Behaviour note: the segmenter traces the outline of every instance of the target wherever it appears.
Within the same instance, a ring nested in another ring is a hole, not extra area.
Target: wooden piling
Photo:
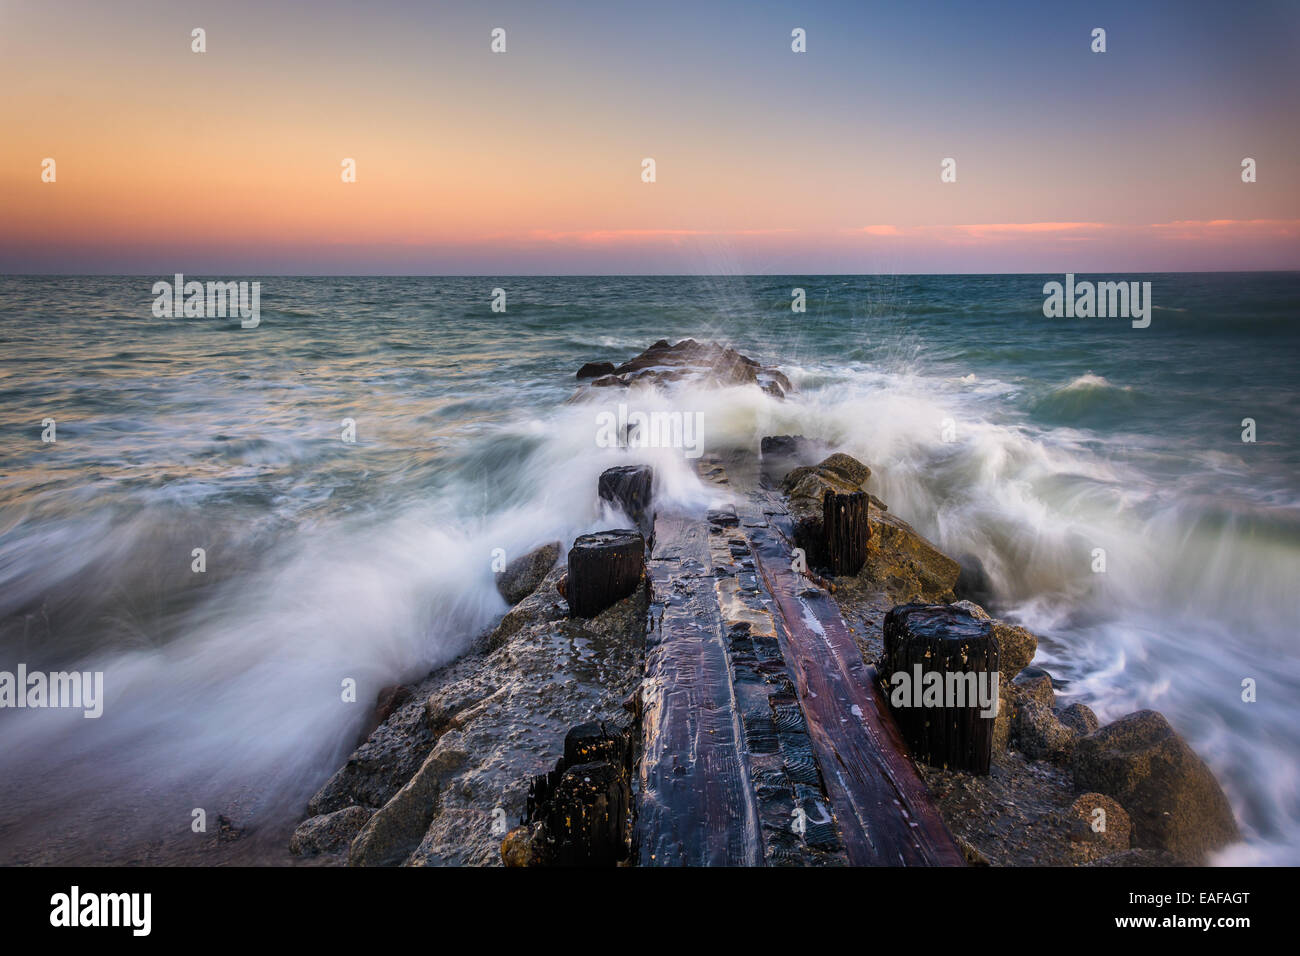
[[[589,618],[630,594],[639,586],[645,566],[645,545],[643,535],[631,529],[616,529],[577,537],[567,556],[567,579],[565,593],[572,617]]]
[[[868,518],[869,496],[861,491],[844,494],[827,491],[823,498],[823,557],[826,565],[834,575],[856,575],[865,564],[871,532]]]
[[[882,676],[890,708],[914,758],[942,768],[985,774],[990,770],[994,717],[983,715],[977,689],[991,690],[993,703],[996,707],[999,649],[990,624],[954,606],[913,603],[892,608],[885,616]],[[926,703],[924,682],[929,673],[937,674],[943,690],[938,701]],[[964,700],[959,704],[951,691],[960,684]]]

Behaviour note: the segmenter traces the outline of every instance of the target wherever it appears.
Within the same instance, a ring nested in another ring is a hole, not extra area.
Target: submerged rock
[[[1073,761],[1073,775],[1077,788],[1104,793],[1119,801],[1133,822],[1133,846],[1167,851],[1192,863],[1202,863],[1209,853],[1241,838],[1228,802],[1212,772],[1158,712],[1145,710],[1131,714],[1078,740]]]
[[[538,586],[558,561],[562,548],[562,543],[558,541],[537,548],[524,555],[513,560],[496,576],[496,588],[506,602],[513,606],[535,591]]]

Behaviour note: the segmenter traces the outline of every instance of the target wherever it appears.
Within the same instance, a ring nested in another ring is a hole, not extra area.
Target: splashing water
[[[868,488],[950,554],[980,557],[1002,611],[1042,635],[1038,661],[1069,682],[1063,697],[1087,701],[1106,720],[1143,706],[1162,710],[1220,775],[1248,839],[1225,858],[1244,862],[1300,862],[1300,665],[1294,645],[1300,541],[1294,389],[1296,276],[1151,276],[1160,310],[1149,329],[1041,317],[1041,279],[1014,276],[745,279],[263,279],[262,327],[250,333],[219,321],[152,318],[147,278],[5,279],[0,289],[0,420],[7,431],[0,489],[0,668],[104,670],[105,716],[86,721],[79,711],[1,711],[0,832],[15,859],[57,830],[60,852],[77,860],[107,821],[161,840],[188,833],[190,807],[238,807],[245,820],[289,823],[355,744],[379,687],[416,679],[459,654],[506,609],[492,585],[492,549],[512,555],[619,521],[595,500],[596,476],[627,453],[597,444],[595,413],[616,401],[703,414],[705,449],[755,448],[763,435],[797,433],[824,440],[872,465]],[[567,404],[583,361],[626,358],[658,338],[718,338],[785,370],[801,391],[780,403],[752,388],[694,388]],[[648,449],[662,496],[699,510],[716,503],[674,449]],[[512,292],[507,316],[487,310],[487,290],[505,283]],[[808,314],[789,312],[794,287],[807,287]],[[43,418],[58,420],[57,443],[40,442]],[[1240,421],[1257,420],[1260,440],[1243,444]],[[340,686],[354,679],[360,706],[343,703]],[[342,419],[356,421],[356,444],[340,440]],[[1245,678],[1258,681],[1258,702],[1242,702]],[[206,572],[191,571],[193,548],[206,549]]]

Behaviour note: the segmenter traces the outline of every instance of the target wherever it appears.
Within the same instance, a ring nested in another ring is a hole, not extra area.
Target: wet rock
[[[844,453],[834,453],[823,460],[817,467],[834,474],[858,488],[872,475],[869,467]]]
[[[1010,746],[1018,745],[1017,727],[1020,720],[1020,712],[1027,704],[1036,703],[1051,710],[1054,702],[1054,694],[1050,678],[1045,672],[1023,674],[1013,681],[999,680],[999,711],[994,724],[993,745],[995,755],[1007,751]],[[974,606],[969,602],[958,602],[957,606]]]
[[[381,808],[372,815],[351,845],[348,861],[349,866],[379,866],[400,864],[419,845],[438,810],[439,793],[445,777],[463,765],[469,758],[463,746],[463,733],[453,730],[444,734],[415,775]]]
[[[1099,729],[1100,721],[1092,710],[1087,705],[1077,702],[1062,710],[1058,715],[1061,723],[1076,731],[1080,736],[1085,736]]]
[[[920,600],[942,602],[953,599],[952,589],[960,570],[958,564],[940,551],[906,522],[895,515],[872,508],[870,514],[872,533],[867,563],[860,573],[876,583],[896,600]]]
[[[217,839],[220,843],[232,842],[239,839],[245,835],[245,828],[237,826],[230,818],[224,815],[218,815],[217,820],[218,824]]]
[[[790,460],[796,460],[801,458],[810,457],[816,453],[817,443],[800,435],[763,436],[760,442],[760,451],[762,456]]]
[[[391,685],[380,690],[377,696],[375,715],[377,720],[381,723],[386,720],[401,706],[410,700],[412,696],[411,687],[404,685]]]
[[[777,369],[767,367],[727,346],[714,342],[701,343],[693,339],[686,339],[672,345],[661,339],[635,357],[615,367],[612,363],[587,363],[579,371],[578,380],[588,380],[593,387],[659,386],[686,379],[698,380],[713,386],[755,385],[777,398],[783,398],[792,388],[788,378]]]
[[[576,378],[580,380],[591,378],[597,378],[613,374],[615,370],[615,365],[611,362],[605,361],[603,362],[590,362],[586,363],[580,368],[576,374]]]
[[[939,602],[955,600],[952,590],[960,570],[959,565],[936,548],[903,519],[873,506],[869,514],[871,537],[867,561],[858,576],[878,586],[897,604],[913,601]],[[815,466],[796,468],[781,482],[788,501],[797,544],[805,550],[813,566],[824,566],[821,551],[823,514],[823,498],[826,493],[849,494],[860,490],[860,484],[870,476],[870,469],[850,456],[837,452]]]
[[[954,602],[953,606],[960,608],[966,611],[977,618],[983,620],[992,620],[991,616],[986,612],[982,606],[970,600],[965,599]]]
[[[489,653],[504,645],[521,629],[540,620],[556,620],[566,615],[568,610],[559,600],[566,595],[559,588],[567,576],[566,568],[561,565],[550,570],[543,580],[530,594],[508,611],[494,630],[480,637],[475,643],[475,650],[481,653]]]
[[[559,559],[563,544],[557,541],[537,548],[507,564],[505,569],[497,574],[496,587],[506,603],[513,606],[534,592]]]
[[[309,802],[308,813],[313,816],[327,814],[355,804],[373,808],[384,805],[421,764],[436,740],[436,736],[424,722],[423,699],[413,696],[402,704],[352,753],[344,767],[340,768]]]
[[[954,839],[967,864],[971,866],[981,866],[986,867],[991,865],[989,860],[986,855],[972,844],[960,836],[955,836]]]
[[[992,748],[995,761],[999,754],[1006,751],[1010,745],[1011,731],[1015,718],[1015,704],[1012,690],[1010,685],[1000,684],[998,713],[995,717],[992,740]]]
[[[1117,799],[1128,813],[1133,825],[1133,843],[1136,847],[1165,850],[1189,862],[1202,863],[1208,854],[1240,838],[1228,801],[1210,770],[1158,712],[1146,710],[1131,714],[1078,740],[1072,769],[1077,788],[1099,792]]]
[[[1031,759],[1044,760],[1063,765],[1068,763],[1073,753],[1078,734],[1060,721],[1050,707],[1044,705],[1037,700],[1029,699],[1018,709],[1014,727],[1015,738],[1025,756]]]
[[[1028,699],[1036,701],[1049,709],[1055,708],[1055,694],[1053,682],[1049,673],[1039,668],[1025,668],[1013,681],[1014,686]]]
[[[296,828],[290,840],[289,849],[295,855],[310,856],[341,852],[345,850],[373,814],[373,809],[353,805],[330,813],[309,818]]]
[[[993,626],[993,634],[999,645],[1000,653],[999,671],[1003,681],[1012,680],[1028,665],[1036,653],[1038,642],[1037,637],[1025,628],[994,619]]]
[[[1071,855],[1077,863],[1086,863],[1102,859],[1130,849],[1131,823],[1127,814],[1117,801],[1100,793],[1086,793],[1080,795],[1061,816],[1069,836]]]

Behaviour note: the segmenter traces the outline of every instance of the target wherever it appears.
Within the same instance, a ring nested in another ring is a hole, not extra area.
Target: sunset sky
[[[1067,272],[1300,268],[1300,2],[1028,3],[390,2],[81,2],[0,0],[0,272],[453,274]],[[944,157],[957,160],[957,183],[939,182]],[[1090,52],[1092,28],[1106,29],[1107,53]],[[507,53],[490,51],[492,28],[506,29]],[[191,30],[206,29],[207,53],[191,53]],[[1241,182],[1242,158],[1256,159],[1258,182]],[[793,28],[807,30],[807,53],[791,52]],[[356,159],[357,183],[341,182],[342,159]],[[641,182],[642,158],[655,158],[657,182]],[[56,160],[57,182],[41,182],[44,158]]]

